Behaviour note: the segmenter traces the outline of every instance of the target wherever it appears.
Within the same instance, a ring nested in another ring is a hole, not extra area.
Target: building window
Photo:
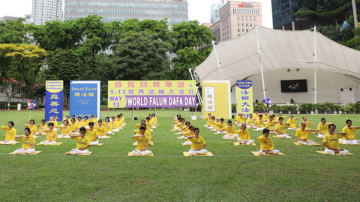
[[[250,23],[250,27],[252,27],[252,23]]]
[[[244,29],[242,29],[242,32],[244,32]]]
[[[237,17],[238,22],[239,21],[239,17]]]
[[[240,29],[238,27],[238,32],[240,32]]]
[[[248,32],[248,29],[246,29],[246,32]]]
[[[248,26],[247,22],[246,25],[247,26]]]
[[[246,22],[248,20],[247,16],[246,18]]]
[[[251,16],[249,20],[252,21],[252,20]]]
[[[240,26],[240,23],[238,23],[238,26]]]
[[[240,34],[237,35],[240,36]]]
[[[242,26],[244,26],[244,23],[242,23]]]
[[[254,21],[256,21],[256,17],[254,17]]]
[[[242,21],[244,21],[244,18],[242,16]]]

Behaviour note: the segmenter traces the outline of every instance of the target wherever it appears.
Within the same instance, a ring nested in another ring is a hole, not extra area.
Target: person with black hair
[[[258,137],[257,139],[260,143],[260,149],[258,151],[259,155],[274,154],[278,154],[281,152],[278,150],[274,150],[275,147],[273,142],[271,138],[269,136],[270,130],[266,128],[264,129],[263,130],[263,135]]]
[[[263,130],[264,128],[264,121],[262,119],[262,115],[259,115],[257,120],[255,122],[256,130],[259,131]]]
[[[346,125],[342,130],[345,134],[346,132],[346,136],[345,136],[341,139],[339,139],[339,142],[343,144],[359,145],[359,140],[356,140],[355,137],[355,130],[356,132],[359,128],[360,130],[360,126],[352,126],[352,122],[349,118],[347,121],[346,119]]]
[[[275,130],[277,133],[277,137],[281,138],[285,138],[289,139],[292,138],[291,135],[287,134],[286,130],[287,128],[290,124],[286,123],[283,122],[283,117],[279,117],[279,122],[276,126]]]
[[[99,125],[95,126],[95,128],[97,132],[98,138],[107,138],[106,135],[106,131],[105,127],[102,123],[102,120],[100,119],[98,120],[98,124]]]
[[[110,118],[108,117],[105,118],[105,123],[103,124],[105,128],[106,132],[106,135],[112,135],[113,133],[112,131],[113,127],[112,129],[112,124],[110,122]]]
[[[140,127],[140,133],[141,134],[132,136],[133,139],[137,141],[136,149],[131,152],[132,155],[135,156],[147,156],[152,154],[152,151],[148,150],[148,149],[151,145],[149,138],[145,135],[145,127]]]
[[[303,122],[307,123],[306,124],[306,129],[309,129],[309,126],[313,124],[312,122],[307,121],[307,117],[305,116],[302,117],[303,121],[301,122],[300,121],[299,128],[301,128],[301,123]]]
[[[316,131],[314,130],[309,129],[305,129],[306,127],[306,123],[302,123],[301,126],[301,128],[296,131],[296,135],[295,136],[297,140],[298,138],[298,143],[302,145],[316,145],[317,143],[311,140],[309,140],[309,133],[314,132]]]
[[[241,126],[241,130],[236,131],[236,133],[237,141],[241,144],[250,145],[254,143],[254,140],[251,139],[250,133],[247,129],[246,124],[244,124]]]
[[[326,119],[325,118],[321,118],[321,122],[318,124],[317,129],[317,137],[322,138],[323,138],[325,134],[329,132],[328,127],[331,123],[327,123]],[[302,125],[303,124],[299,125],[302,126]]]
[[[337,125],[331,124],[329,126],[329,132],[326,134],[325,135],[323,139],[323,144],[325,148],[325,154],[335,155],[336,154],[346,155],[350,152],[348,150],[342,149],[339,146],[339,139],[343,138],[344,136],[347,140],[346,133],[343,133],[335,132],[336,126]]]
[[[42,144],[47,145],[56,144],[57,135],[57,131],[54,128],[54,123],[50,122],[49,124],[48,122],[48,130],[47,128],[44,132],[46,133],[46,140],[45,140],[39,143]]]
[[[226,130],[227,126],[224,122],[224,120],[222,117],[220,120],[220,123],[217,123],[216,127],[217,131],[217,134],[222,134],[226,133]]]
[[[90,153],[88,149],[90,147],[90,143],[89,139],[85,136],[86,134],[86,129],[85,127],[81,127],[79,130],[80,135],[71,135],[71,137],[72,139],[77,141],[76,148],[77,149],[73,149],[69,152],[65,154],[69,155],[88,154]]]
[[[64,120],[63,123],[63,125],[60,125],[55,128],[57,128],[61,130],[61,132],[58,136],[58,138],[70,138],[71,128],[70,130],[69,122],[66,120]]]
[[[29,122],[29,124],[24,124],[24,127],[26,127],[30,129],[32,137],[33,135],[35,139],[36,137],[37,126],[35,124],[35,120],[33,119],[32,118]]]
[[[8,126],[1,126],[1,129],[5,131],[5,140],[0,141],[0,144],[12,144],[16,143],[15,138],[17,132],[15,128],[14,127],[14,123],[13,121],[9,121],[8,124]]]
[[[41,120],[41,124],[37,125],[38,129],[38,132],[35,134],[40,135],[46,135],[46,133],[42,131],[45,131],[47,128],[46,121],[47,120],[43,119]]]
[[[207,146],[205,141],[204,138],[199,135],[200,131],[199,128],[195,128],[194,131],[195,136],[189,136],[188,138],[191,143],[191,149],[189,151],[189,156],[201,155],[205,155],[209,152],[204,148]]]
[[[89,129],[86,129],[86,133],[88,138],[90,142],[90,145],[98,145],[99,143],[97,130],[94,128],[94,124],[91,120],[91,122],[89,122]]]
[[[26,136],[15,136],[15,138],[21,141],[22,141],[22,148],[20,148],[14,151],[13,154],[31,154],[35,153],[35,139],[33,135],[31,135],[31,131],[28,127],[24,129],[24,135]]]
[[[230,120],[228,120],[228,126],[226,128],[226,133],[223,137],[223,139],[232,139],[236,138],[236,130],[235,126],[232,125],[232,121]]]

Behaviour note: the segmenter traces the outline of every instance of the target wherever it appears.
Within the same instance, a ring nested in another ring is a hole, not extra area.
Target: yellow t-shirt
[[[72,124],[69,124],[70,130],[72,131],[76,130],[80,128],[78,124],[78,123],[75,122],[74,124],[70,123]]]
[[[344,137],[342,136],[344,135],[339,134],[335,134],[331,135],[330,133],[326,133],[323,139],[323,142],[327,144],[330,148],[335,149],[339,149],[339,142],[338,140]]]
[[[321,134],[325,134],[329,132],[328,128],[329,124],[322,125],[324,124],[320,123],[319,123],[317,127],[317,129]]]
[[[260,143],[260,150],[272,150],[274,149],[274,145],[272,139],[270,137],[266,138],[262,135],[263,136],[260,136],[257,138]]]
[[[98,120],[98,118],[94,118],[93,120],[94,124],[98,123],[99,118]]]
[[[211,119],[207,118],[206,117],[207,121],[207,124],[205,125],[211,125],[212,121]]]
[[[282,134],[286,134],[286,130],[288,126],[288,125],[283,123],[282,126],[279,122],[276,126],[275,130],[282,133]]]
[[[236,132],[239,136],[239,138],[245,141],[248,140],[250,140],[250,134],[248,130],[242,131],[243,130],[239,130]]]
[[[123,115],[121,119],[124,123],[125,121],[125,117]]]
[[[92,142],[96,141],[97,134],[97,130],[94,128],[93,130],[89,129],[86,130],[86,133],[88,138],[90,142]]]
[[[58,122],[56,121],[50,121],[47,123],[53,123],[55,128],[57,125],[58,127]]]
[[[245,123],[245,118],[247,117],[241,116],[243,117],[237,116],[235,120],[237,121],[235,122],[241,123]]]
[[[227,126],[225,123],[220,124],[222,123],[218,123],[217,125],[217,129],[221,131],[225,131]]]
[[[31,133],[31,135],[35,135],[35,134],[37,130],[37,126],[35,125],[28,125],[30,126],[26,126],[30,129]]]
[[[30,149],[30,148],[34,143],[35,145],[35,138],[31,135],[27,136],[29,137],[23,136],[25,137],[17,138],[22,141],[22,149]],[[35,146],[32,148],[35,149]]]
[[[15,128],[8,129],[8,127],[6,126],[1,126],[1,130],[2,129],[6,132],[6,136],[5,140],[10,141],[15,141],[15,137],[17,132]]]
[[[111,124],[112,124],[112,128],[116,129],[119,128],[118,122],[116,121],[112,121]]]
[[[54,129],[50,131],[50,129],[44,131],[46,134],[46,141],[56,141],[57,137],[57,133]]]
[[[287,119],[286,118],[286,116],[282,116],[283,120]],[[277,117],[276,120],[276,121],[280,121],[279,120],[280,117]]]
[[[133,138],[137,141],[137,147],[136,149],[140,151],[142,149],[146,147],[150,144],[150,142],[149,138],[145,135],[146,136]]]
[[[351,129],[346,126],[345,126],[342,131],[345,133],[349,140],[355,140],[355,131],[359,130],[356,128],[351,128]],[[344,136],[343,139],[343,140],[347,140]]]
[[[120,119],[118,119],[116,120],[118,127],[122,127],[123,125],[123,121]]]
[[[106,130],[104,125],[101,125],[101,127],[99,126],[95,126],[95,130],[96,129],[99,136],[107,135],[106,134]]]
[[[77,123],[78,128],[84,127],[84,122],[82,121],[78,122]]]
[[[286,123],[290,124],[289,127],[292,128],[296,128],[296,124],[294,123],[299,119],[292,118],[294,119],[288,119]]]
[[[301,139],[306,139],[306,141],[309,141],[309,133],[310,135],[311,131],[306,131],[306,128],[304,131],[300,129],[297,129],[295,136]]]
[[[259,119],[257,119],[255,123],[256,127],[263,128],[264,126],[264,121]]]
[[[152,138],[152,136],[150,132],[151,131],[146,130],[145,133],[145,137],[146,135],[149,139],[149,142]]]
[[[40,130],[38,131],[42,131],[41,132],[47,129],[47,128],[46,124],[43,125],[41,124],[38,129]]]
[[[85,121],[85,120],[82,121],[83,123],[84,128],[86,126],[88,126],[90,121],[88,120]]]
[[[251,126],[255,125],[255,121],[253,119],[249,118],[248,117],[246,124]]]
[[[229,127],[226,127],[226,134],[230,135],[234,135],[236,133],[236,129],[235,126],[230,126],[232,127],[227,126]]]
[[[191,145],[191,149],[196,150],[196,149],[200,149],[202,147],[206,144],[205,139],[204,141],[203,137],[199,136],[198,138],[191,138],[188,140],[192,143]]]
[[[185,133],[182,135],[186,137],[190,136],[194,136],[194,132],[190,131]]]
[[[266,124],[266,128],[268,128],[270,130],[275,130],[275,123],[273,122],[268,121]]]
[[[155,123],[159,122],[158,121],[157,117],[154,117],[154,118]]]
[[[257,114],[253,114],[253,118],[255,119],[259,119],[259,115]]]
[[[71,131],[70,130],[70,126],[65,126],[67,127],[63,126],[61,128],[60,126],[61,134],[62,135],[70,135]]]
[[[271,115],[263,115],[263,118],[262,119],[266,122],[269,120],[270,116]]]
[[[112,131],[112,125],[109,121],[108,123],[105,123],[103,124],[105,128],[106,132],[108,132]]]
[[[147,128],[152,128],[153,125],[151,121],[146,121],[146,124]],[[179,127],[177,128],[181,129],[185,124],[181,122],[181,123],[178,124]]]
[[[309,129],[309,125],[311,125],[311,123],[307,121],[306,120],[306,125],[305,129]],[[301,121],[299,125],[299,128],[301,128],[301,123],[304,121]]]
[[[78,149],[86,147],[90,145],[90,143],[89,139],[85,136],[83,137],[77,137],[71,138],[77,141],[76,149]]]

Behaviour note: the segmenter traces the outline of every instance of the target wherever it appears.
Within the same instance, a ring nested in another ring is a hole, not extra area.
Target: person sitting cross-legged
[[[133,139],[137,141],[136,149],[131,152],[132,155],[135,156],[147,156],[152,154],[152,151],[148,150],[148,149],[151,145],[149,138],[145,135],[145,127],[140,127],[140,133],[141,134],[132,136]]]
[[[357,145],[359,142],[359,140],[356,140],[355,137],[355,131],[359,129],[360,129],[360,127],[358,126],[352,126],[352,121],[350,120],[346,120],[346,125],[343,129],[342,131],[347,135],[342,138],[344,139],[339,139],[339,143],[340,142],[344,144],[346,144]]]
[[[340,149],[339,144],[339,139],[346,137],[346,133],[336,133],[335,131],[336,127],[334,124],[330,124],[329,127],[329,132],[326,134],[325,135],[323,139],[323,144],[325,148],[325,154],[329,154],[333,155],[337,154],[346,155],[350,152],[348,150]]]
[[[301,125],[301,129],[300,127],[296,132],[296,133],[295,137],[298,139],[298,143],[304,145],[316,145],[316,142],[315,142],[311,140],[309,140],[309,133],[313,132],[316,130],[306,129],[306,123],[303,122]]]
[[[226,130],[227,126],[224,122],[224,120],[222,117],[220,120],[220,123],[217,123],[216,130],[217,128],[217,132],[218,134],[222,134],[226,133]]]
[[[330,124],[332,123],[327,123],[327,120],[325,118],[321,118],[321,122],[318,124],[317,129],[317,135],[319,138],[323,138],[325,134],[329,132],[328,128],[329,124]],[[306,129],[308,129],[307,127]]]
[[[276,133],[275,128],[275,124],[278,123],[278,122],[274,120],[274,116],[270,116],[268,121],[267,122],[265,126],[270,130],[270,133]]]
[[[39,143],[42,144],[46,144],[50,145],[52,144],[56,144],[57,136],[57,132],[54,128],[54,124],[55,123],[52,122],[48,123],[48,130],[47,128],[44,132],[46,133],[46,140],[45,140]]]
[[[209,152],[204,148],[206,147],[206,143],[204,139],[199,135],[200,131],[199,128],[195,128],[194,130],[195,136],[189,136],[188,138],[191,143],[191,149],[189,150],[189,154],[190,156],[199,155],[205,155]]]
[[[258,151],[259,155],[274,154],[278,154],[281,152],[278,150],[274,150],[274,145],[272,140],[269,136],[270,131],[268,131],[270,130],[266,128],[264,129],[263,130],[263,135],[258,137],[257,139],[260,143],[260,149]]]
[[[245,122],[246,117],[243,116],[242,113],[238,113],[238,115],[235,120],[235,124],[240,125],[244,124]]]
[[[290,124],[289,125],[288,129],[296,129],[296,122],[298,119],[299,118],[294,118],[294,115],[290,115],[290,117],[287,121],[286,123]]]
[[[235,126],[232,125],[232,121],[230,120],[228,120],[228,126],[226,128],[226,134],[222,137],[225,139],[235,139],[236,137],[236,130]],[[247,125],[245,124],[244,124],[245,126]]]
[[[35,153],[35,139],[33,135],[31,135],[31,131],[30,128],[25,128],[24,131],[25,136],[17,136],[14,138],[21,140],[22,142],[22,148],[20,148],[14,151],[13,153],[16,154],[31,154]]]
[[[90,142],[90,145],[99,145],[98,133],[98,129],[97,131],[94,126],[95,125],[91,120],[89,123],[89,129],[86,129],[87,136]]]
[[[288,123],[283,123],[283,117],[280,117],[279,119],[279,123],[277,124],[275,129],[277,133],[277,137],[282,138],[292,138],[291,135],[287,134],[286,131],[286,130],[289,125]]]
[[[262,115],[259,115],[258,119],[255,121],[256,129],[257,130],[263,130],[264,128],[264,121],[262,119]]]
[[[67,155],[73,155],[84,154],[88,154],[90,153],[88,149],[90,146],[90,142],[87,136],[86,135],[86,129],[85,127],[81,127],[79,130],[80,135],[71,135],[71,137],[72,139],[77,141],[76,149],[72,149],[69,154],[68,152]]]
[[[5,131],[6,135],[5,133],[5,140],[0,141],[1,144],[12,144],[16,143],[15,138],[17,131],[14,127],[14,123],[13,121],[9,121],[8,124],[8,126],[1,126],[1,129]]]
[[[250,134],[245,124],[244,123],[241,127],[241,130],[236,131],[237,135],[237,141],[241,144],[250,145],[254,143],[254,140],[251,140]]]

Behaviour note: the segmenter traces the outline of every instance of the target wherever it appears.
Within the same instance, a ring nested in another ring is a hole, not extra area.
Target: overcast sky
[[[32,0],[0,0],[0,17],[5,16],[13,16],[22,17],[26,14],[31,14]],[[189,10],[189,20],[197,20],[201,23],[210,22],[210,6],[214,3],[221,2],[221,0],[188,0]],[[262,2],[263,18],[263,26],[270,28],[273,28],[272,21],[271,0],[248,0],[245,2]]]

